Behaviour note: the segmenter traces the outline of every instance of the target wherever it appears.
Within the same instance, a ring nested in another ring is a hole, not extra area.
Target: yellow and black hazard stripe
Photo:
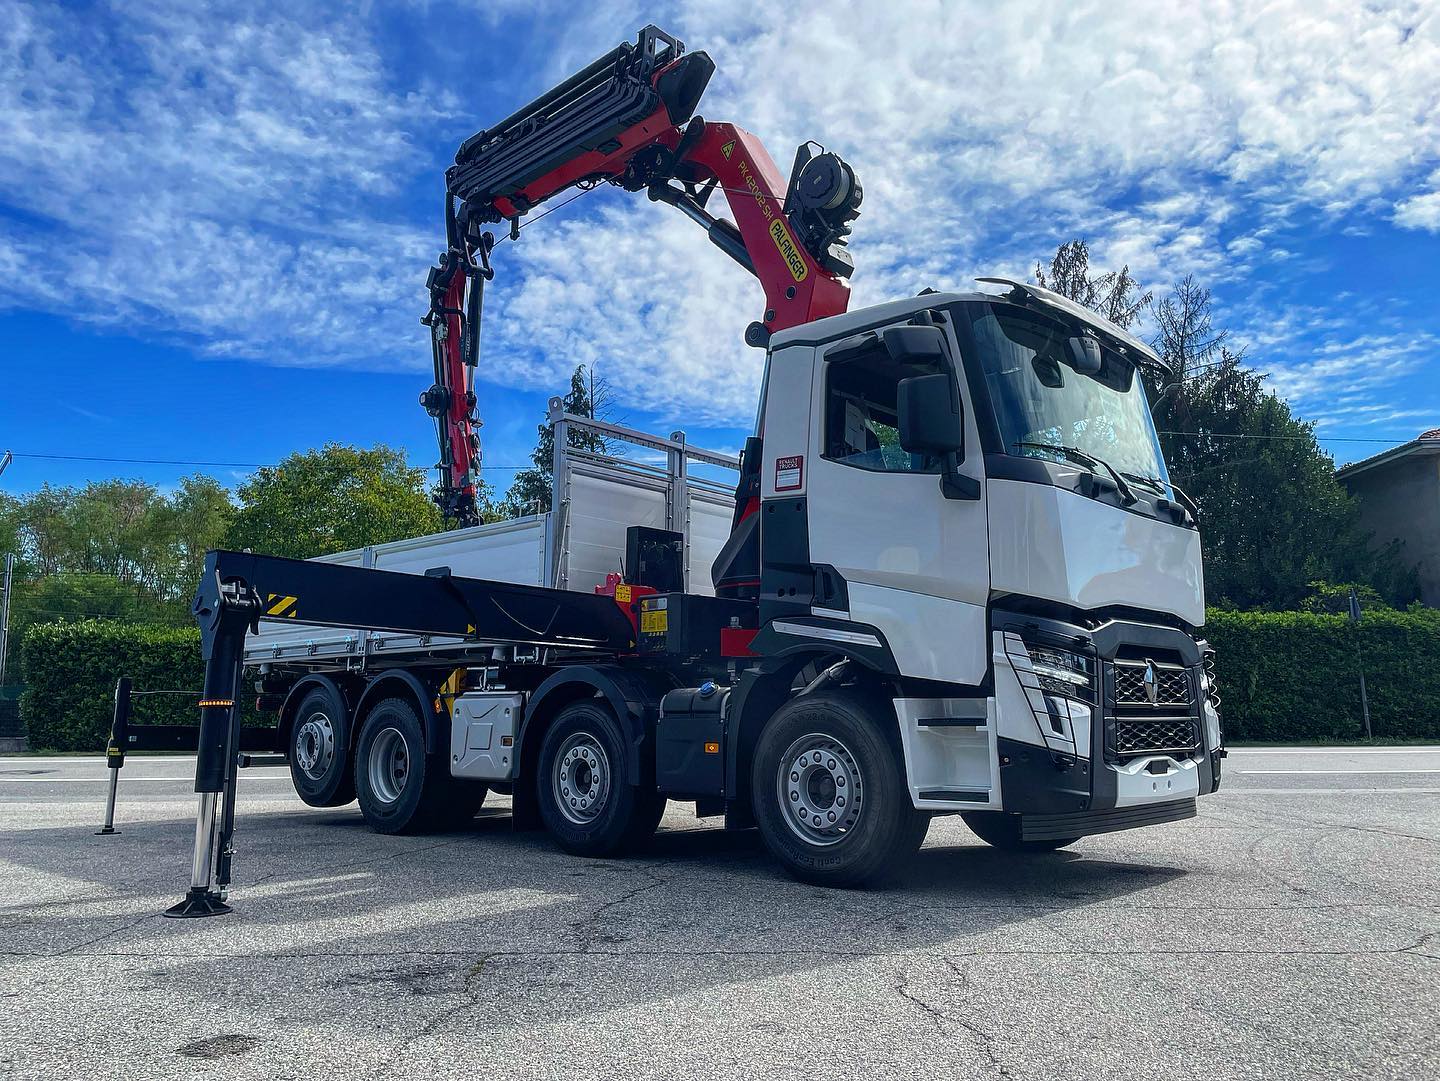
[[[285,618],[294,618],[297,613],[297,597],[271,593],[266,595],[265,614],[270,617]]]

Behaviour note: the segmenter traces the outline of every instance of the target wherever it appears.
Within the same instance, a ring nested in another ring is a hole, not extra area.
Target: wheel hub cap
[[[567,820],[577,825],[589,825],[604,809],[611,785],[611,769],[605,750],[594,737],[582,731],[571,736],[561,746],[556,756],[552,780],[553,795],[556,803]]]
[[[368,774],[371,788],[382,802],[392,803],[398,800],[408,780],[409,772],[409,758],[407,745],[401,732],[394,728],[386,728],[378,734],[371,747],[368,763]]]
[[[798,738],[782,756],[776,786],[786,823],[795,834],[808,844],[826,846],[839,842],[856,826],[864,805],[863,779],[856,759],[846,746],[832,736],[814,733]]]
[[[333,724],[328,716],[321,712],[308,717],[295,736],[294,750],[296,763],[307,777],[318,780],[328,771],[334,759],[335,745]]]

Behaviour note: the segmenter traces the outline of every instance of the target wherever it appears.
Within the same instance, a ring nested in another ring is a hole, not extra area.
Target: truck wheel
[[[638,847],[653,834],[664,806],[663,798],[626,782],[628,743],[610,709],[597,701],[580,701],[563,709],[547,730],[540,751],[537,778],[537,794],[541,818],[564,850],[578,855],[603,856]]]
[[[794,699],[780,709],[765,728],[756,747],[752,770],[752,798],[756,820],[768,848],[795,877],[826,886],[853,886],[880,879],[921,846],[931,817],[913,807],[904,777],[899,743],[885,734],[896,727],[893,717],[884,716],[880,705],[843,693],[823,693]]]
[[[305,695],[296,711],[289,731],[287,753],[293,784],[302,801],[313,807],[335,807],[350,803],[356,796],[348,750],[347,735],[339,719],[340,713],[329,692],[324,687],[316,687]]]
[[[361,810],[367,823],[378,832],[388,834],[425,831],[442,822],[452,788],[444,759],[426,755],[423,732],[413,704],[402,698],[388,698],[375,705],[364,721],[355,755],[354,783]]]
[[[961,817],[968,828],[985,843],[1002,851],[1039,853],[1053,851],[1074,843],[1079,837],[1049,840],[1022,840],[1020,815],[986,811],[962,813]]]

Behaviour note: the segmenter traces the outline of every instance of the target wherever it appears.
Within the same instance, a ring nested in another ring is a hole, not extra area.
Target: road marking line
[[[1305,755],[1330,754],[1407,754],[1430,755],[1440,754],[1440,747],[1415,746],[1410,747],[1375,748],[1351,747],[1308,748],[1304,747],[1286,748],[1259,748],[1237,747],[1229,749],[1232,755],[1268,754]]]
[[[1350,788],[1318,787],[1296,788],[1272,788],[1256,787],[1227,788],[1223,786],[1215,796],[1244,797],[1267,797],[1277,795],[1299,795],[1332,797],[1339,794],[1403,794],[1407,795],[1422,794],[1440,794],[1440,788],[1414,786],[1400,787],[1372,787]]]
[[[41,776],[19,777],[0,776],[0,785],[12,783],[83,783],[100,785],[108,783],[108,777],[45,777]],[[134,777],[126,775],[120,779],[126,784],[140,782],[167,783],[193,783],[194,778],[190,776],[162,777]],[[272,777],[248,777],[245,781],[290,781],[288,776],[274,776]]]
[[[1305,774],[1331,775],[1380,774],[1423,774],[1440,773],[1440,769],[1352,769],[1346,770],[1338,769],[1334,770],[1316,769],[1296,769],[1290,770],[1281,769],[1277,770],[1239,770],[1235,772],[1245,775],[1282,775]]]

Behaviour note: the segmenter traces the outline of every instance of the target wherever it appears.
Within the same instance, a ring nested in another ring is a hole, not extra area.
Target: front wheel
[[[652,786],[628,784],[627,742],[611,710],[598,701],[580,701],[563,709],[547,730],[541,746],[537,778],[537,794],[542,821],[566,851],[585,856],[606,856],[641,846],[655,832],[665,803]]]
[[[898,741],[887,737],[896,724],[878,701],[838,692],[799,697],[784,705],[769,722],[757,744],[752,770],[752,798],[756,820],[768,848],[794,876],[821,885],[854,886],[882,879],[919,848],[928,829],[929,815],[914,809],[905,780]]]
[[[1054,851],[1074,843],[1079,837],[1047,840],[1022,840],[1020,816],[1003,812],[979,811],[962,813],[961,817],[968,828],[985,843],[1002,851],[1015,852],[1042,853]]]

